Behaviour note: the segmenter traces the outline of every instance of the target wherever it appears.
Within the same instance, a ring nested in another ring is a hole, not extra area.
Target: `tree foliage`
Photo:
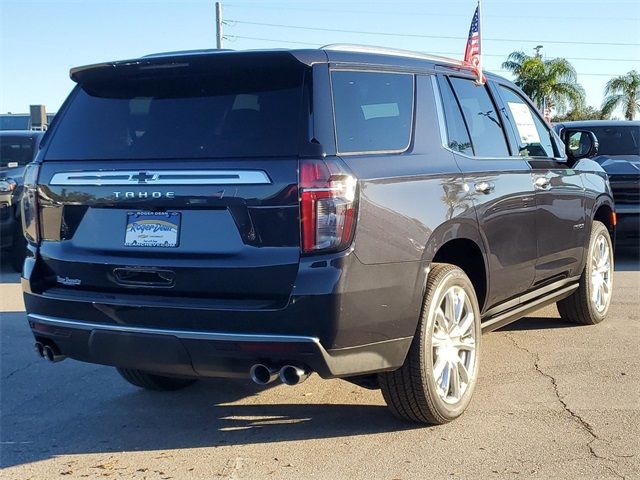
[[[559,114],[551,118],[551,122],[555,123],[571,121],[588,120],[599,120],[606,119],[609,117],[601,110],[588,105],[581,108],[574,108],[564,114]]]
[[[577,80],[577,73],[569,61],[563,58],[545,59],[539,56],[530,56],[521,51],[513,51],[502,65],[503,68],[513,73],[516,77],[515,82],[540,108],[546,107],[553,108],[559,113],[563,113],[570,109],[581,109],[584,104],[585,95],[584,90]]]
[[[624,75],[618,76],[608,81],[605,87],[605,96],[602,107],[602,111],[608,116],[618,107],[622,108],[624,116],[628,120],[634,120],[636,113],[640,112],[640,75],[637,71],[633,70]]]

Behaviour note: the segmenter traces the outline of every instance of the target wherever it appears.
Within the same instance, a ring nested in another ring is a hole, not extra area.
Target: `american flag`
[[[482,72],[481,49],[480,22],[480,3],[478,2],[471,24],[464,58],[464,62],[468,63],[472,68],[477,77],[477,83],[481,84],[485,84],[485,78]]]

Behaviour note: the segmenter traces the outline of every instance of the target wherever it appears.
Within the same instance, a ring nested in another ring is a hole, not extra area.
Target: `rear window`
[[[214,68],[193,70],[170,66],[166,68],[156,67],[106,79],[94,79],[80,84],[52,136],[47,153],[47,160],[113,159],[211,158],[220,157],[294,155],[298,153],[303,119],[303,69],[285,66],[259,67],[248,65],[236,69],[228,64]]]
[[[0,135],[0,167],[8,167],[23,166],[32,161],[34,153],[35,142],[33,138],[26,136],[8,136]]]
[[[599,142],[598,155],[640,155],[640,127],[630,126],[608,126],[606,127],[583,127],[593,132],[596,136]]]
[[[413,111],[413,76],[408,74],[343,71],[333,71],[332,76],[332,84],[338,151],[343,153],[397,151],[405,150],[410,143]]]

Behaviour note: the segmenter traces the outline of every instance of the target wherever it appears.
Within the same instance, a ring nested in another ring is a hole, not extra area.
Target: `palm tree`
[[[634,120],[636,112],[640,112],[640,75],[637,71],[633,70],[624,75],[618,76],[608,81],[605,87],[605,98],[603,102],[602,111],[608,116],[612,111],[618,107],[623,107],[624,115],[627,120]]]
[[[570,62],[563,58],[543,59],[540,55],[530,56],[521,51],[513,51],[502,65],[503,68],[513,73],[516,77],[515,82],[541,109],[554,107],[558,112],[565,112],[568,106],[573,109],[583,107],[585,95],[583,88],[577,81],[577,74]]]

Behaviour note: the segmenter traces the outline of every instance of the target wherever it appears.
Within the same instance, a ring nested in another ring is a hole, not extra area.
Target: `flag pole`
[[[479,80],[482,84],[484,78],[483,69],[483,53],[482,49],[483,49],[482,37],[483,33],[482,16],[482,7],[481,0],[478,0],[478,16],[479,44]]]

